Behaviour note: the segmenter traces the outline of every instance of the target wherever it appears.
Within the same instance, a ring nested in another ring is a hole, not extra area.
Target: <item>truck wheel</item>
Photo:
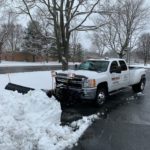
[[[96,105],[99,106],[103,105],[105,103],[107,95],[106,89],[104,88],[100,88],[97,90],[96,101]]]
[[[146,79],[144,78],[143,77],[139,83],[132,86],[133,91],[137,93],[140,92],[142,92],[143,91],[145,87]]]

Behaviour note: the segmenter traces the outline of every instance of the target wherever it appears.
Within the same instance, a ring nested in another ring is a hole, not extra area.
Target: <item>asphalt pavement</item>
[[[82,118],[82,116],[87,116],[98,112],[101,114],[100,119],[95,121],[85,132],[78,142],[78,145],[73,147],[72,150],[150,150],[150,96],[149,90],[150,92],[150,69],[147,73],[147,81],[145,89],[143,94],[134,94],[131,88],[126,89],[126,90],[119,93],[110,97],[109,98],[105,105],[100,108],[96,108],[90,104],[78,104],[70,108],[64,107],[62,115],[62,123],[66,124],[65,123]]]
[[[12,73],[25,72],[40,71],[45,71],[54,70],[58,70],[62,68],[62,66],[60,65],[42,65],[40,66],[10,66],[0,67],[0,74]],[[70,69],[74,67],[74,65],[69,65],[69,67]]]

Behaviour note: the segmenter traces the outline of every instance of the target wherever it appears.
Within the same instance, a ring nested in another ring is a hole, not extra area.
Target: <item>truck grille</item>
[[[67,74],[57,74],[56,79],[56,85],[60,85],[67,86],[72,88],[76,88],[81,89],[83,84],[83,82],[86,77],[84,76],[79,76],[77,75],[73,78],[69,78],[68,79]]]

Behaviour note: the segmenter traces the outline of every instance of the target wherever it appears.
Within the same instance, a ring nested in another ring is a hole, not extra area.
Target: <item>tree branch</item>
[[[87,19],[91,14],[97,4],[98,4],[99,0],[97,0],[97,2],[93,5],[91,9],[87,15],[82,21],[80,24],[79,24],[74,28],[69,31],[71,32],[77,29],[81,26],[82,26],[82,25]]]

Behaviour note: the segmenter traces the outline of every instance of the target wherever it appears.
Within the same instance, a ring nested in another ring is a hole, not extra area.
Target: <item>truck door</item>
[[[120,88],[120,73],[118,73],[118,70],[119,66],[117,61],[113,61],[110,66],[110,84],[109,88],[110,86],[110,91],[112,91],[116,90]]]
[[[120,78],[121,76],[120,81],[120,86],[121,88],[126,87],[129,85],[129,71],[125,62],[126,61],[121,60],[120,59],[119,64],[121,68],[121,74]]]

